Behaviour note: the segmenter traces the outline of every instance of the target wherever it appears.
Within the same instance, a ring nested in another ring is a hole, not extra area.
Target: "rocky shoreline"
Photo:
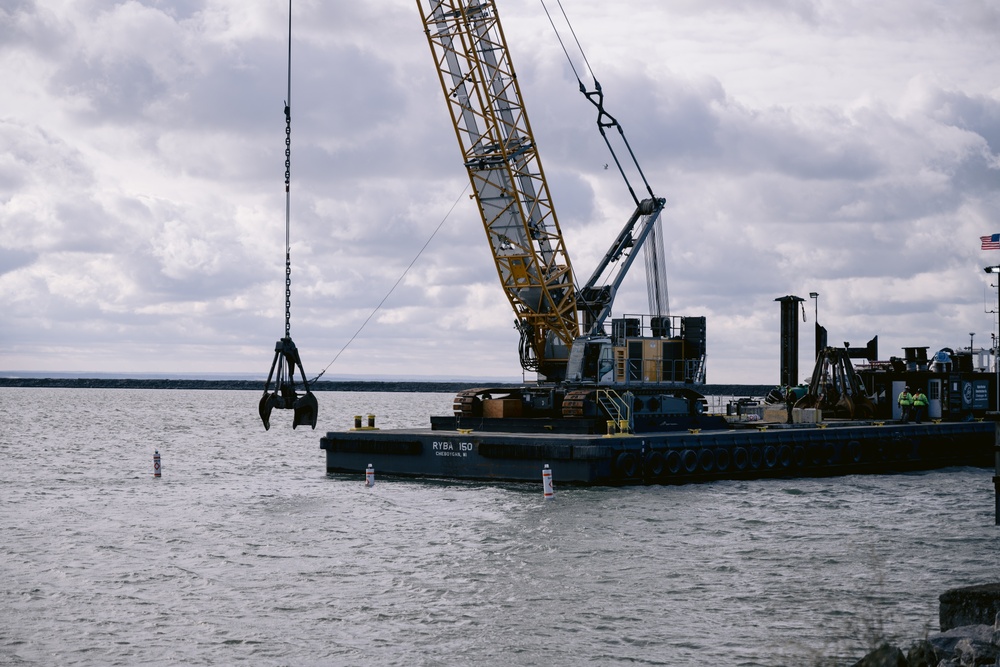
[[[868,654],[860,661],[855,663],[854,667],[964,667],[1000,665],[1000,629],[995,625],[979,624],[954,628],[945,632],[931,633],[927,638],[913,643],[905,653],[898,646],[886,643]]]
[[[889,643],[884,643],[856,663],[852,667],[960,667],[989,666],[1000,667],[1000,582],[945,591],[939,598],[940,604],[939,619],[941,630],[913,643],[905,653],[900,647]]]

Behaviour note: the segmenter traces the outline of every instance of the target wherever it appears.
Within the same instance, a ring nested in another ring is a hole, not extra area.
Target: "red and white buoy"
[[[545,499],[552,499],[554,495],[552,477],[552,472],[548,464],[545,464],[542,472],[543,490]]]
[[[373,487],[375,483],[375,475],[373,465],[369,463],[366,470],[366,479],[365,486],[369,488]]]
[[[161,464],[160,455],[158,450],[154,450],[153,461],[153,474],[155,478],[161,478]]]

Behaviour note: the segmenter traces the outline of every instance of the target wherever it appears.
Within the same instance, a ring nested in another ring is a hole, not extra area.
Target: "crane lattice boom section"
[[[481,0],[418,0],[427,35],[501,282],[523,330],[529,331],[535,358],[545,363],[553,360],[552,345],[570,347],[579,333],[576,297],[570,262],[555,214],[494,2]]]

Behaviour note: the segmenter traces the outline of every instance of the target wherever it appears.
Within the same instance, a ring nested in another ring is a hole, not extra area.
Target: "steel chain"
[[[286,103],[284,110],[286,118],[285,159],[286,212],[286,267],[285,271],[286,275],[285,286],[285,337],[290,339],[290,291],[291,279],[290,240],[290,232],[289,228],[290,224],[288,213],[288,200],[290,189],[290,105]]]

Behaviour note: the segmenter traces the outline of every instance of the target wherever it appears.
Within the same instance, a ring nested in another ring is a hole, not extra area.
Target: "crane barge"
[[[988,464],[995,435],[994,424],[975,422],[926,425],[847,422],[834,429],[768,430],[732,429],[722,416],[706,414],[706,400],[696,388],[705,382],[705,317],[672,317],[660,301],[651,299],[651,315],[612,318],[612,303],[640,248],[662,269],[656,246],[658,222],[666,202],[646,186],[648,197],[639,198],[628,186],[636,207],[586,283],[578,285],[552,202],[496,8],[492,0],[416,0],[502,288],[516,316],[522,369],[537,374],[537,381],[516,386],[473,388],[456,395],[452,416],[430,417],[430,428],[381,431],[357,418],[351,432],[329,432],[321,440],[328,473],[373,473],[465,479],[536,481],[544,468],[561,482],[584,484],[680,483],[717,479],[799,475],[815,476]],[[590,92],[580,88],[597,108],[600,131],[618,124],[605,110],[599,84]],[[650,294],[666,295],[655,270]]]

